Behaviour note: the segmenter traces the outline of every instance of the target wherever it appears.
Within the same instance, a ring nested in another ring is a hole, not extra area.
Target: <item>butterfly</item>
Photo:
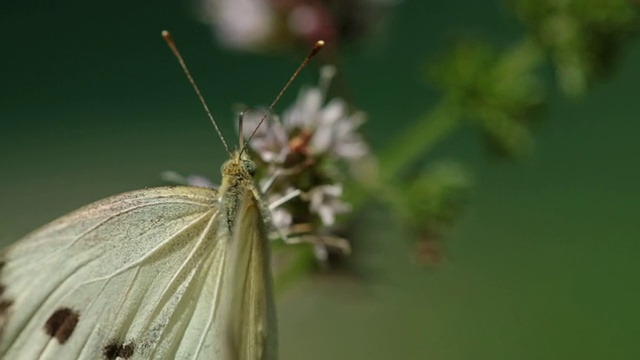
[[[222,183],[218,189],[183,186],[152,188],[124,193],[91,204],[60,218],[28,235],[0,253],[0,359],[243,359],[277,359],[277,330],[267,234],[270,230],[269,210],[254,183],[255,167],[241,141],[240,146],[221,167]],[[199,96],[203,100],[168,32],[162,32]],[[306,58],[285,88],[310,58]]]

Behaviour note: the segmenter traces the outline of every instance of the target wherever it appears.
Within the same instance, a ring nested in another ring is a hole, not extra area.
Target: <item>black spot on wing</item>
[[[10,309],[13,304],[13,301],[8,299],[0,299],[0,338],[2,334],[4,329],[5,328],[9,318],[10,313]]]
[[[3,295],[6,288],[5,288],[4,284],[0,284],[0,298]],[[4,260],[0,260],[0,274],[2,271],[4,267],[5,263],[5,261]]]
[[[11,300],[4,299],[0,300],[0,317],[3,316],[4,316],[8,313],[9,309],[13,304],[13,301]]]
[[[6,289],[5,284],[0,284],[0,338],[3,331],[7,324],[10,315],[10,311],[13,304],[13,300],[6,297],[4,293]],[[0,274],[5,264],[5,260],[0,260]]]
[[[55,338],[60,344],[64,344],[71,336],[79,320],[79,314],[71,309],[63,307],[55,311],[46,322],[44,326],[45,332],[50,336]]]
[[[124,344],[119,341],[112,341],[103,348],[103,354],[105,360],[114,360],[118,358],[128,359],[134,354],[135,346],[133,342],[128,342],[130,343]]]
[[[10,313],[10,309],[13,304],[13,300],[0,298],[0,338],[1,338],[4,328],[5,328],[9,318]]]

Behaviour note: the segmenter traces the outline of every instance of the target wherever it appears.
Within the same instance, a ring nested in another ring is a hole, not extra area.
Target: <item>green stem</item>
[[[450,106],[448,102],[444,101],[416,121],[409,127],[389,146],[382,152],[379,158],[379,163],[382,182],[387,183],[397,179],[407,167],[420,158],[424,157],[438,142],[446,138],[456,127],[459,123],[460,116],[458,108],[454,106]]]
[[[384,190],[387,185],[401,177],[406,168],[424,156],[442,140],[455,130],[460,121],[460,116],[458,108],[450,105],[447,101],[443,101],[436,107],[415,121],[388,146],[379,154],[379,165],[380,179],[374,186],[369,188],[355,187],[351,190],[350,203],[357,209],[367,198],[371,191],[379,192]]]

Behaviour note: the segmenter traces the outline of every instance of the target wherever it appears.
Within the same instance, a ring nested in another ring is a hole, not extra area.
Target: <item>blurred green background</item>
[[[360,222],[359,242],[368,244],[356,259],[367,272],[363,279],[335,276],[310,276],[278,299],[282,359],[640,359],[640,297],[639,278],[640,148],[640,40],[628,46],[614,76],[573,102],[553,93],[537,132],[535,152],[515,162],[503,162],[487,157],[474,133],[463,131],[446,140],[430,156],[460,159],[474,170],[475,185],[468,210],[445,242],[449,261],[431,271],[414,264],[411,246],[383,208],[366,211]],[[202,174],[215,178],[226,154],[159,32],[170,29],[228,139],[234,139],[232,106],[239,102],[257,106],[270,102],[297,64],[296,57],[247,55],[222,49],[213,42],[210,29],[196,21],[194,2],[58,1],[0,1],[0,238],[5,245],[53,219],[89,202],[124,191],[162,184],[158,175],[165,170]],[[452,38],[460,34],[480,35],[499,45],[507,45],[521,34],[521,28],[501,1],[406,1],[393,8],[386,32],[374,43],[344,53],[340,67],[359,106],[370,114],[364,131],[374,148],[382,147],[437,99],[435,92],[422,84],[427,60],[433,59]],[[314,69],[305,72],[296,84],[314,84]],[[288,104],[296,95],[296,85],[281,103]]]

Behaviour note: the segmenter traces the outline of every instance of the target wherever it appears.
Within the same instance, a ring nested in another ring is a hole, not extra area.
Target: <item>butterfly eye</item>
[[[243,166],[247,173],[253,177],[256,173],[256,167],[254,162],[250,160],[243,160]]]

